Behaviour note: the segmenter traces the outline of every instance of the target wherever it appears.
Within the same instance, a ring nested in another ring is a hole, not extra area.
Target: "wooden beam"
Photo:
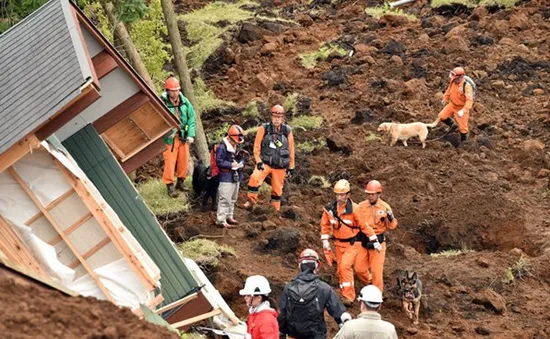
[[[136,110],[150,101],[149,97],[141,91],[139,91],[112,109],[107,113],[95,121],[93,125],[99,134],[101,134]]]
[[[162,307],[156,310],[155,309],[155,313],[160,314],[179,306],[184,305],[193,300],[198,298],[198,293],[194,293],[192,294],[172,303],[168,305]]]
[[[17,143],[0,155],[0,173],[1,173],[26,155],[33,150],[40,147],[40,141],[32,132],[22,139]]]
[[[114,141],[105,133],[101,135],[101,138],[103,138],[106,144],[115,152],[117,156],[117,160],[122,158],[126,157],[126,153],[121,149],[120,149]]]
[[[47,219],[54,228],[63,239],[69,248],[87,271],[95,282],[96,284],[108,300],[114,303],[114,299],[106,288],[100,280],[97,275],[82,256],[77,250],[75,246],[72,242],[59,226],[56,221],[49,213],[34,194],[15,170],[11,166],[8,170],[9,172],[23,189],[31,199],[34,203],[42,212]]]
[[[93,83],[84,89],[84,90],[78,97],[63,108],[55,117],[44,124],[36,131],[36,135],[40,140],[44,140],[54,133],[71,120],[100,98],[100,93]]]
[[[167,129],[161,132],[154,136],[148,141],[144,143],[140,146],[129,153],[124,157],[119,160],[122,162],[124,162],[136,155],[143,150],[148,146],[153,143],[157,140],[164,140],[163,136],[167,134],[167,133],[171,131],[171,128],[167,128]]]
[[[49,211],[54,208],[74,192],[75,191],[71,189],[66,192],[53,201],[48,205],[44,208]],[[24,223],[27,226],[29,226],[43,215],[41,211],[40,211]]]
[[[199,315],[173,324],[169,324],[173,327],[177,329],[183,327],[184,327],[193,323],[213,317],[222,313],[220,309],[215,309],[211,311],[210,312]]]
[[[125,173],[129,173],[135,170],[151,159],[160,154],[166,149],[163,139],[164,138],[160,138],[150,144],[138,153],[128,159],[123,163],[121,165]]]
[[[76,11],[73,6],[72,11],[75,25],[82,45],[92,74],[93,81],[97,89],[101,89],[100,88],[99,80],[92,62],[88,47],[88,46],[84,37],[79,23],[77,11]]]
[[[93,67],[94,67],[97,75],[99,79],[101,79],[108,74],[117,68],[118,66],[114,58],[109,54],[107,50],[104,50],[92,58]]]
[[[106,237],[103,239],[98,243],[82,255],[82,258],[87,259],[89,258],[96,253],[101,249],[111,242],[110,237]],[[79,264],[79,260],[78,259],[70,263],[69,267],[72,269],[76,268]]]
[[[149,291],[153,291],[157,287],[157,283],[149,274],[139,259],[137,258],[120,232],[108,217],[100,205],[91,194],[81,180],[75,176],[56,159],[54,157],[54,161],[65,177],[99,224],[116,247],[119,253],[121,253],[128,263],[130,267],[143,284]]]
[[[9,225],[5,219],[0,214],[0,251],[5,253],[10,260],[28,269],[33,271],[42,276],[47,277],[47,275],[37,260],[23,242],[15,231]]]
[[[93,217],[93,216],[90,212],[83,217],[78,220],[72,225],[64,230],[65,235],[69,235]],[[53,239],[49,242],[50,245],[55,246],[58,242],[62,240],[62,237],[59,235]]]

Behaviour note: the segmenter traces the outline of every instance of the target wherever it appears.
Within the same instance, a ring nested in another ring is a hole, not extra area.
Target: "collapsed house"
[[[51,0],[36,11],[0,36],[0,63],[2,67],[0,107],[0,250],[9,261],[46,280],[50,280],[82,295],[108,300],[118,305],[131,308],[140,315],[140,304],[148,305],[176,327],[183,328],[195,322],[212,317],[219,323],[236,325],[240,322],[193,261],[183,259],[126,175],[164,150],[162,137],[178,124],[160,100],[75,4],[67,0]]]

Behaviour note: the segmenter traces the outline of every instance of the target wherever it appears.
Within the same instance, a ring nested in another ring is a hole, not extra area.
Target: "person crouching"
[[[218,146],[216,150],[216,163],[220,171],[219,175],[218,202],[216,224],[225,228],[230,228],[239,224],[234,218],[234,207],[238,197],[240,182],[243,178],[242,169],[244,166],[244,157],[240,156],[236,149],[238,144],[244,143],[244,130],[238,125],[232,125],[229,129],[227,135]]]

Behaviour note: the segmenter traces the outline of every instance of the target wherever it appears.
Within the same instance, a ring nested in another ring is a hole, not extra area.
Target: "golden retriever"
[[[390,146],[394,146],[398,140],[401,140],[404,146],[408,146],[407,141],[409,138],[418,136],[419,139],[422,144],[422,148],[425,148],[426,144],[425,143],[428,133],[428,128],[433,128],[437,125],[438,121],[436,121],[430,124],[426,124],[421,122],[415,122],[406,124],[392,123],[388,122],[380,124],[377,130],[378,132],[390,134],[391,138]]]

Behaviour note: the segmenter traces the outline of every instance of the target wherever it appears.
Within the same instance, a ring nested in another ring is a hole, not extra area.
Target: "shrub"
[[[166,215],[172,213],[187,211],[189,207],[186,195],[181,192],[180,193],[178,198],[172,198],[168,196],[166,186],[162,179],[149,179],[138,186],[138,191],[155,215]],[[186,180],[186,185],[190,184]]]
[[[345,56],[348,51],[334,43],[328,43],[321,46],[316,52],[302,54],[300,55],[301,61],[302,66],[308,69],[313,69],[316,65],[318,61],[323,61],[327,59],[329,55],[335,52],[341,56]]]
[[[232,256],[236,256],[235,250],[229,246],[221,245],[211,240],[198,238],[193,240],[184,242],[178,245],[178,248],[182,255],[195,261],[200,266],[204,266],[217,267],[219,264],[222,257],[230,255]]]

